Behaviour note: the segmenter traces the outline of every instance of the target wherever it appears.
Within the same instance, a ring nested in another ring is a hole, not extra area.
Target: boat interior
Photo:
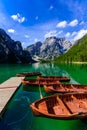
[[[75,84],[56,84],[52,85],[44,85],[45,89],[46,87],[51,89],[55,91],[62,92],[86,92],[87,90],[87,86],[83,85]]]
[[[68,116],[72,114],[78,114],[78,115],[82,113],[83,115],[83,113],[87,113],[87,94],[72,94],[74,95],[70,94],[66,94],[68,95],[61,95],[52,97],[54,96],[49,97],[51,98],[46,98],[46,100],[41,100],[40,102],[36,102],[36,107],[41,111],[44,113],[50,114],[61,115],[66,115]]]

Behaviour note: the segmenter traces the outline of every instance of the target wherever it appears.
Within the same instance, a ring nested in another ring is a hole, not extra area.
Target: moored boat
[[[49,85],[47,84],[51,85],[55,84],[59,84],[60,82],[56,80],[44,80],[46,79],[42,80],[35,79],[29,80],[23,79],[22,82],[23,85],[28,86],[38,86]]]
[[[22,73],[21,73],[15,75],[19,77],[23,77],[34,76],[41,76],[41,73],[39,72],[24,72]]]
[[[45,97],[30,104],[30,106],[32,110],[34,115],[36,116],[40,116],[49,118],[60,119],[66,120],[75,119],[87,118],[87,94],[83,93],[74,94],[76,93],[72,94],[70,94],[54,95],[46,97]]]
[[[45,80],[43,79],[50,80],[57,80],[61,82],[66,82],[70,81],[70,78],[65,76],[39,76],[38,79]]]
[[[54,92],[52,93],[59,92],[63,93],[72,92],[87,92],[87,85],[73,84],[56,84],[52,85],[44,85],[44,88],[46,92]]]

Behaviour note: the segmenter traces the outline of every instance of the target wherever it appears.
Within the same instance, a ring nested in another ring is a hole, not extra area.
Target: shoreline
[[[74,62],[52,62],[55,64],[59,63],[62,64],[87,64],[87,62],[79,62],[81,61],[76,62],[72,61]]]
[[[87,64],[87,62],[72,62],[70,63],[77,64]]]

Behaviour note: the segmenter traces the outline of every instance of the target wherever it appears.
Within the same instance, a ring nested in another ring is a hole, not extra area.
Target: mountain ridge
[[[2,29],[0,29],[0,63],[28,63],[33,62],[33,61],[28,51],[23,50],[22,46],[20,41],[16,41],[12,40],[8,34]]]
[[[27,47],[26,50],[29,51],[29,52],[31,55],[32,56],[36,55],[37,56],[40,58],[45,59],[54,59],[54,57],[59,56],[64,53],[71,48],[72,45],[70,41],[68,41],[64,38],[58,38],[54,36],[52,36],[47,38],[46,38],[44,42],[43,43],[39,41],[40,42],[37,42],[34,44]],[[39,43],[39,47],[38,45]]]

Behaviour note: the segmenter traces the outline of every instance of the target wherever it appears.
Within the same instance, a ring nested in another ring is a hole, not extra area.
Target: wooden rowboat
[[[54,92],[52,93],[59,92],[63,93],[70,92],[87,92],[87,85],[73,84],[57,84],[53,85],[44,85],[44,88],[46,92]]]
[[[72,94],[67,94],[57,95],[57,94],[52,96],[46,97],[36,101],[30,104],[30,106],[32,110],[34,115],[36,116],[40,116],[49,118],[60,119],[66,120],[75,119],[87,118],[87,94],[83,93],[74,94],[76,93]]]
[[[50,80],[57,80],[61,82],[66,82],[70,81],[70,78],[65,76],[40,76],[37,78],[43,80],[41,79],[45,80],[43,79]]]
[[[41,73],[39,72],[26,72],[17,74],[15,75],[19,77],[23,77],[34,76],[41,76]]]
[[[39,86],[40,85],[41,86],[50,84],[49,85],[57,84],[60,83],[60,82],[56,80],[57,81],[51,80],[41,80],[35,79],[29,80],[23,79],[22,82],[23,85],[28,86]]]

